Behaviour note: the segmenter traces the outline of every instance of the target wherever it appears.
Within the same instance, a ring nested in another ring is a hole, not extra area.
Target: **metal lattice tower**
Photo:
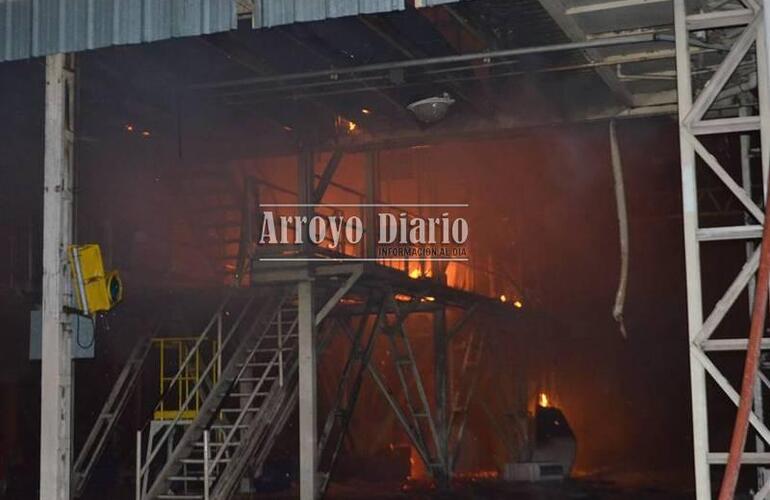
[[[747,332],[714,335],[730,310],[747,289],[751,300],[754,276],[758,268],[759,256],[756,244],[761,236],[764,219],[761,196],[752,197],[749,157],[751,140],[758,130],[761,143],[762,186],[767,186],[768,158],[770,133],[768,89],[767,15],[761,1],[747,0],[741,5],[720,3],[713,11],[690,12],[685,0],[674,0],[679,129],[684,233],[687,287],[688,329],[696,494],[698,500],[712,499],[711,478],[712,467],[727,462],[726,450],[713,450],[710,445],[707,385],[709,377],[733,403],[738,404],[738,390],[726,376],[721,358],[712,355],[716,351],[746,352]],[[701,266],[701,253],[705,246],[728,240],[745,240],[747,249],[745,262],[732,282],[710,311],[704,311],[702,279],[707,279],[708,268]],[[697,171],[704,167],[712,172],[745,210],[744,224],[703,227],[698,206]],[[755,409],[751,417],[751,424],[758,437],[756,444],[743,454],[743,466],[760,467],[758,491],[753,498],[768,498],[770,482],[763,483],[762,464],[770,464],[770,454],[763,451],[770,440],[770,433],[762,414],[762,392],[768,390],[765,377],[764,381],[755,395]],[[736,180],[724,166],[724,159],[709,150],[703,137],[741,133],[741,179]],[[693,57],[693,47],[712,36],[727,44],[726,56]],[[738,100],[740,106],[725,106]]]

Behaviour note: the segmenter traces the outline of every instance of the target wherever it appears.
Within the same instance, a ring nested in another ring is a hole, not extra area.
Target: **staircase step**
[[[233,425],[227,424],[212,424],[210,429],[228,429],[228,430],[233,428]],[[244,424],[240,424],[236,427],[244,429],[248,427],[248,425]]]
[[[246,363],[245,366],[250,367],[266,367],[272,365],[276,366],[278,365],[272,362],[249,362],[251,363]],[[245,363],[238,363],[237,367],[243,367]]]
[[[184,458],[179,461],[185,464],[203,464],[204,462],[203,458]],[[217,463],[225,463],[230,461],[230,459],[228,458],[220,458]]]
[[[241,382],[245,383],[250,382],[257,382],[263,379],[266,383],[267,382],[273,381],[278,379],[278,377],[272,376],[268,377],[264,377],[264,379],[261,377],[242,377],[237,380],[237,382]]]
[[[170,481],[185,482],[204,482],[204,476],[171,476],[169,479]],[[210,476],[208,481],[213,482],[216,478],[216,476]]]
[[[222,447],[225,443],[217,442],[210,442],[208,447],[214,448],[218,448]],[[234,446],[239,446],[241,443],[238,441],[233,441],[228,443],[227,442],[227,447]],[[203,447],[203,443],[201,442],[197,442],[192,445],[198,448],[202,448]]]
[[[243,411],[252,412],[256,412],[260,410],[260,407],[257,407],[253,408],[248,408],[244,410],[240,408],[225,408],[220,410],[221,412],[234,413],[239,413]]]

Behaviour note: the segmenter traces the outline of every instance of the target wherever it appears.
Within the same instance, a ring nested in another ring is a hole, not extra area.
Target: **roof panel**
[[[259,4],[262,8],[256,8],[253,14],[253,27],[270,27],[289,24],[296,22],[316,21],[331,18],[356,15],[396,11],[405,9],[405,0],[326,0],[322,1],[314,0],[263,0]],[[459,0],[446,0],[451,3]]]
[[[0,61],[28,58],[63,52],[73,52],[123,44],[130,44],[233,30],[237,28],[237,0],[0,0]],[[263,0],[258,2],[253,14],[253,26],[259,28],[363,14],[380,13],[405,9],[405,0]],[[445,4],[456,0],[435,0]]]
[[[61,52],[73,52],[116,45],[155,41],[169,38],[225,31],[237,28],[234,0],[0,0],[0,61],[36,57]]]
[[[31,31],[30,29],[32,17],[32,7],[31,2],[17,1],[7,1],[0,4],[0,60],[5,60],[18,59],[26,57],[28,52],[27,48],[31,46]]]

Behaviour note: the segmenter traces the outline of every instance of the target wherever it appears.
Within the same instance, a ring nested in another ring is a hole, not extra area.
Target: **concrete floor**
[[[690,500],[695,496],[691,493],[669,492],[652,489],[625,489],[606,483],[571,481],[561,483],[515,484],[493,481],[475,481],[458,484],[452,493],[440,493],[417,484],[398,485],[394,484],[378,484],[366,482],[352,482],[332,485],[326,497],[330,500],[384,500],[409,499],[442,500],[489,500],[510,499],[533,500]],[[293,488],[279,494],[274,493],[240,497],[239,500],[269,500],[297,499],[297,491]]]

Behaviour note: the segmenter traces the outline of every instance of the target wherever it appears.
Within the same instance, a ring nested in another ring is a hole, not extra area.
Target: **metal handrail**
[[[276,350],[276,353],[272,357],[268,364],[263,371],[261,377],[256,383],[247,401],[243,406],[244,411],[241,411],[233,424],[232,428],[228,433],[222,445],[213,460],[215,466],[222,456],[227,446],[230,442],[246,413],[245,409],[249,408],[253,402],[257,394],[262,387],[271,368],[275,365],[277,360],[281,359],[280,350]],[[237,381],[245,371],[247,365],[256,353],[256,349],[265,337],[267,329],[257,342],[257,346],[249,355],[244,362],[235,381]],[[294,331],[298,323],[298,318],[295,318],[287,333],[288,336]],[[282,310],[279,307],[278,311]]]
[[[155,412],[161,404],[165,397],[178,382],[187,366],[193,357],[198,351],[203,342],[207,337],[209,332],[214,325],[224,309],[232,298],[232,294],[228,293],[223,299],[215,313],[209,321],[193,346],[188,353],[184,361],[181,363],[177,372],[170,382],[166,390],[160,395],[158,403],[154,409]]]
[[[250,308],[255,299],[253,294],[244,306],[235,322],[230,328],[226,336],[222,341],[212,359],[207,365],[198,381],[188,395],[171,424],[167,426],[156,446],[152,448],[145,463],[140,470],[140,474],[143,475],[149,470],[151,464],[159,452],[166,442],[181,418],[184,411],[188,408],[190,403],[200,388],[205,378],[217,364],[217,360],[239,326],[246,313]],[[221,307],[212,319],[194,348],[197,349],[219,313],[221,313]],[[188,362],[192,356],[192,351],[185,361]],[[178,378],[179,372],[175,378]],[[184,369],[184,365],[180,370]]]

